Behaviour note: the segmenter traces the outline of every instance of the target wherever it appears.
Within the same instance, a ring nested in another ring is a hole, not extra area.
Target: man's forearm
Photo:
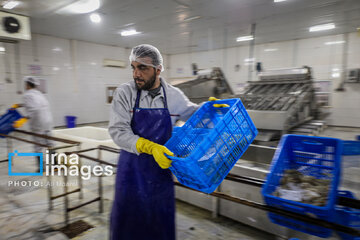
[[[136,148],[136,143],[139,138],[139,136],[134,134],[132,131],[125,130],[114,127],[109,127],[109,133],[115,143],[122,149],[127,151],[138,155],[139,153]]]

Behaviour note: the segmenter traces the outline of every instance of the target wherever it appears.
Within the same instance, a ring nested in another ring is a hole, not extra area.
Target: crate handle
[[[169,159],[173,161],[181,161],[184,160],[178,157],[170,156],[166,154],[164,155]]]
[[[213,106],[216,105],[214,106],[218,105],[222,105],[221,108],[226,108],[230,107],[230,105],[226,103],[214,103]]]
[[[296,212],[304,212],[304,208],[297,206],[296,206],[289,204],[283,204],[284,207],[285,205],[285,207],[290,209],[291,210],[295,211]]]
[[[210,105],[214,107],[227,108],[231,107],[230,105],[230,101],[227,99],[217,99],[219,100],[208,101],[215,104]]]
[[[307,140],[303,140],[303,143],[306,144],[320,146],[324,145],[324,144],[320,142]]]
[[[169,159],[173,161],[177,160],[177,158],[172,156],[170,156],[166,154],[164,155]]]

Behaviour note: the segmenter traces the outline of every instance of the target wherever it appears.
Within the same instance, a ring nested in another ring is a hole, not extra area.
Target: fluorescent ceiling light
[[[184,20],[182,21],[187,22],[201,18],[201,16],[192,16],[194,17],[189,17],[184,19]]]
[[[278,51],[278,49],[276,48],[267,48],[269,49],[264,49],[265,52],[271,52]]]
[[[58,47],[51,49],[56,52],[58,52],[62,51],[62,49]]]
[[[5,48],[4,47],[0,47],[0,52],[5,52]]]
[[[138,32],[135,30],[125,30],[120,32],[121,36],[129,36],[139,34],[142,32]]]
[[[287,1],[288,0],[274,0],[275,3]]]
[[[62,9],[62,10],[66,12],[70,12],[80,14],[88,13],[92,12],[96,10],[100,7],[100,1],[98,0],[79,0],[67,6]]]
[[[313,26],[309,28],[309,32],[321,31],[326,30],[334,29],[335,28],[335,24],[333,23],[327,23],[329,24],[317,25]]]
[[[16,7],[16,6],[20,4],[20,2],[18,1],[6,1],[3,6],[4,9],[12,9]]]
[[[251,35],[247,36],[238,37],[236,40],[237,42],[246,41],[250,41],[254,39],[255,38]]]
[[[94,13],[90,15],[90,20],[95,23],[97,23],[101,22],[101,17],[98,13]]]
[[[344,41],[333,41],[331,42],[325,42],[325,45],[331,45],[342,44],[346,42]]]

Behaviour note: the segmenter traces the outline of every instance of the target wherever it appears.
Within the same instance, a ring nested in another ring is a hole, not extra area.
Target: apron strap
[[[137,96],[134,108],[137,109],[135,108],[139,108],[139,104],[141,92],[140,88],[137,92]],[[164,96],[164,108],[168,109],[166,108],[168,108],[167,103],[167,99],[165,90],[161,82],[160,85],[163,90]]]
[[[137,96],[135,104],[134,109],[139,108],[139,103],[141,92],[141,90],[138,90],[137,92]]]
[[[160,83],[163,90],[164,96],[164,108],[168,109],[167,103],[167,99],[165,90],[161,83]]]

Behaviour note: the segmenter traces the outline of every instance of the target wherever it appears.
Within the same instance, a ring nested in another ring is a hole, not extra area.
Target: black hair
[[[29,87],[31,88],[35,88],[35,84],[27,81],[28,82],[26,82]]]

